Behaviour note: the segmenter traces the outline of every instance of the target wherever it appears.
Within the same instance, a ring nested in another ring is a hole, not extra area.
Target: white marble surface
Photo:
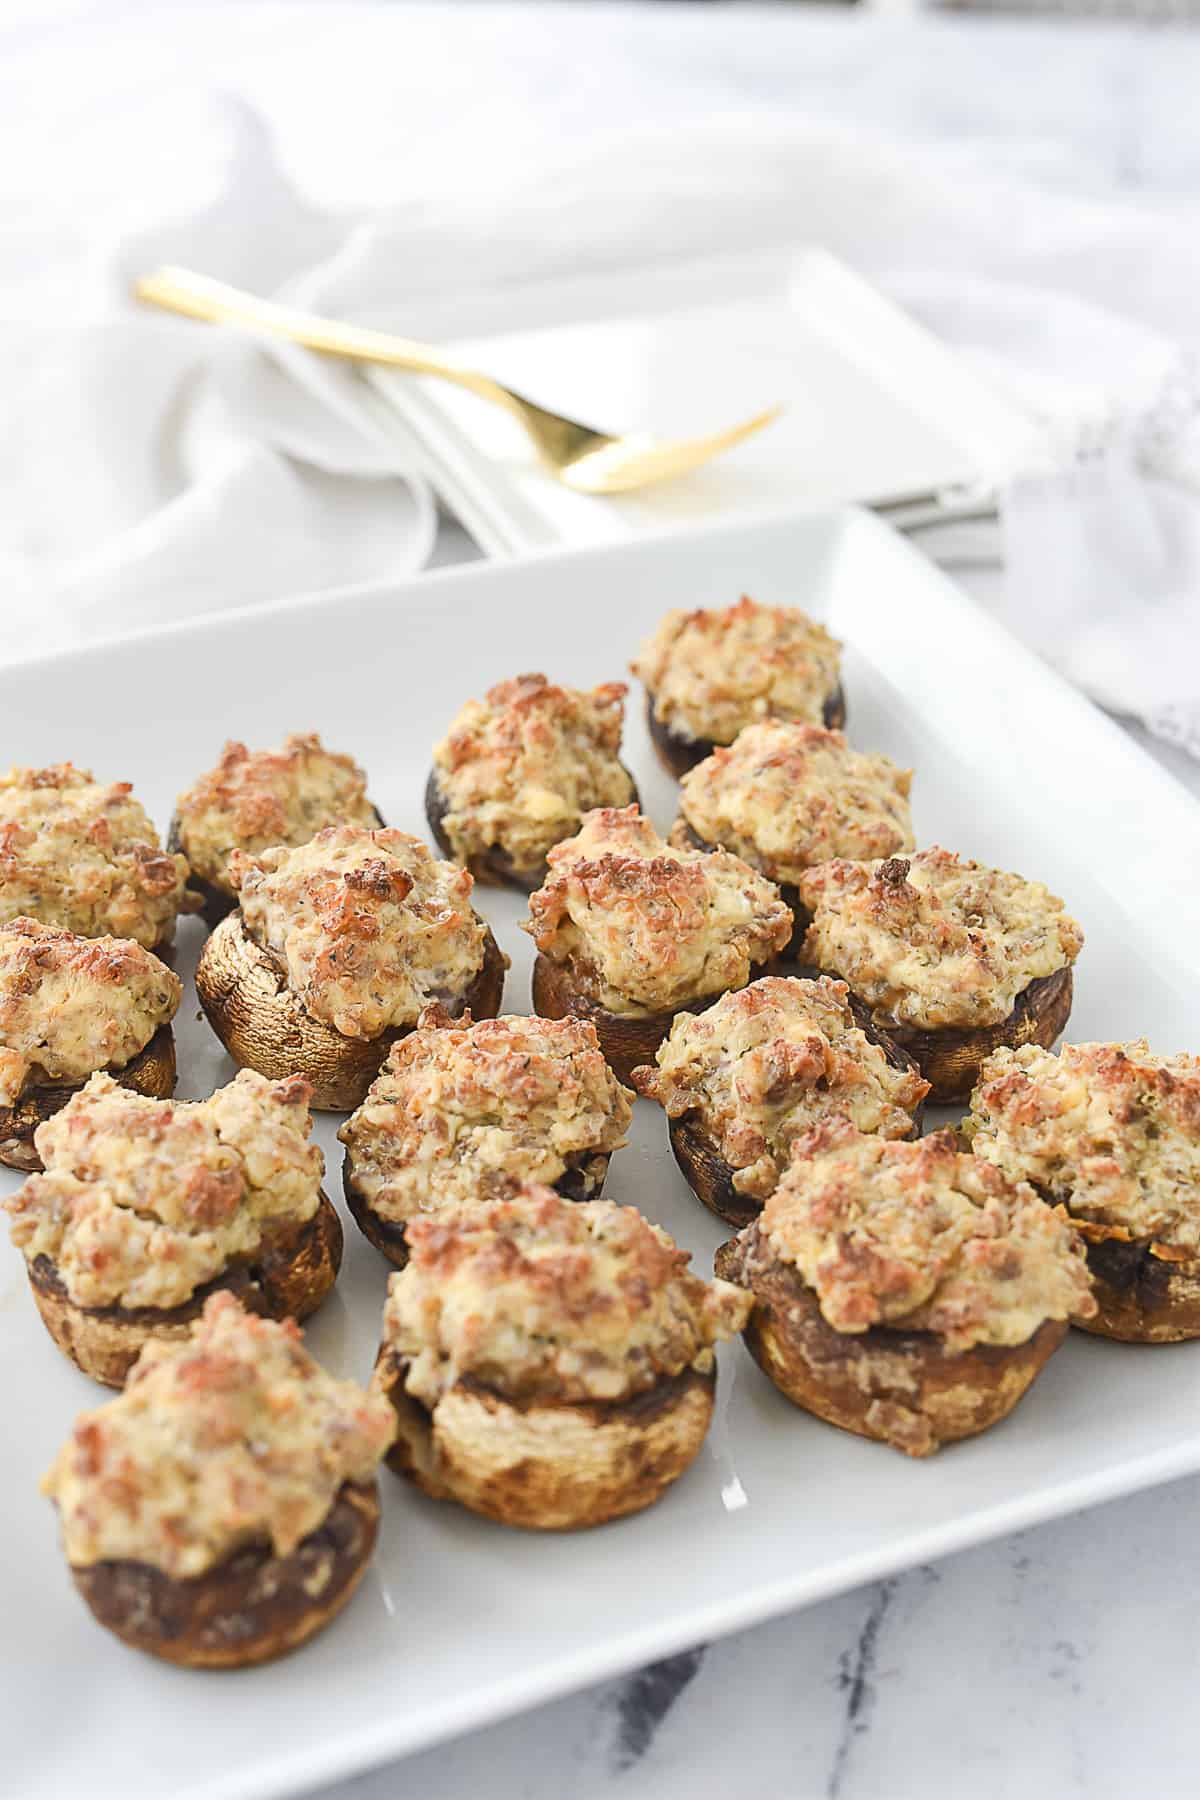
[[[132,221],[185,208],[214,190],[220,137],[213,93],[243,91],[275,122],[285,160],[306,188],[332,205],[388,200],[471,179],[482,134],[494,167],[545,150],[549,172],[562,144],[606,126],[698,117],[726,108],[801,109],[936,142],[965,174],[980,160],[1077,191],[1134,193],[1149,207],[1189,197],[1200,173],[1200,35],[1174,29],[935,19],[888,25],[833,10],[563,5],[546,10],[223,0],[187,5],[11,0],[0,15],[0,306],[18,316],[34,301],[45,320],[79,311],[91,247]],[[649,1800],[705,1800],[728,1791],[863,1800],[1125,1795],[1151,1784],[1159,1800],[1196,1793],[1200,1748],[1191,1532],[1200,1483],[1188,1480],[873,1586],[326,1791],[326,1800],[558,1799],[635,1794]],[[995,572],[973,571],[969,582],[986,595]],[[462,549],[448,533],[442,557]],[[1197,789],[1197,769],[1176,759]]]

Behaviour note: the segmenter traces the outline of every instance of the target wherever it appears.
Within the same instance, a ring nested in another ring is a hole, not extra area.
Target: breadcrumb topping
[[[959,1151],[951,1131],[939,1131],[912,1143],[889,1142],[859,1132],[845,1119],[827,1119],[795,1143],[791,1164],[757,1220],[743,1235],[746,1267],[761,1256],[793,1265],[816,1295],[824,1319],[837,1331],[854,1334],[876,1326],[935,1332],[951,1352],[981,1344],[1015,1346],[1026,1342],[1046,1320],[1090,1317],[1096,1310],[1081,1244],[1064,1216],[1045,1204],[1026,1183],[1011,1181],[990,1163]]]
[[[746,727],[729,748],[719,748],[681,778],[680,817],[701,839],[734,852],[774,881],[794,885],[808,867],[839,857],[865,859],[884,857],[914,846],[909,797],[912,775],[883,756],[850,751],[843,733],[812,725],[773,720]],[[687,841],[677,827],[671,841]]]
[[[542,674],[533,672],[492,686],[483,701],[472,699],[462,708],[433,754],[438,787],[448,809],[441,823],[457,858],[462,861],[500,851],[520,870],[536,870],[554,844],[577,831],[583,813],[596,807],[625,805],[634,794],[632,779],[619,762],[625,683],[607,683],[585,692],[554,685]]]
[[[395,1044],[361,1106],[340,1129],[339,1138],[348,1147],[354,1183],[376,1213],[396,1224],[450,1204],[499,1198],[526,1180],[553,1185],[582,1154],[607,1154],[623,1145],[631,1116],[630,1095],[611,1072],[590,1021],[512,1016],[472,1023],[470,1017],[456,1021],[438,1007],[423,1012],[416,1030]]]
[[[239,741],[226,742],[216,767],[200,776],[176,802],[176,817],[181,845],[195,873],[232,896],[227,860],[235,848],[254,854],[276,845],[301,846],[323,827],[340,824],[377,825],[378,818],[366,792],[366,776],[351,757],[325,749],[317,733],[288,735],[279,749],[252,751]]]
[[[154,1100],[133,1093],[97,1072],[63,1110],[39,1126],[34,1139],[44,1167],[4,1203],[14,1220],[11,1236],[30,1265],[43,1255],[52,1263],[71,1300],[83,1307],[172,1308],[187,1302],[197,1289],[256,1252],[269,1234],[311,1219],[317,1210],[323,1165],[320,1149],[310,1144],[309,1083],[299,1075],[275,1082],[245,1069],[229,1084],[201,1103]]]
[[[107,937],[85,938],[22,916],[0,927],[0,1106],[15,1106],[26,1087],[75,1083],[98,1069],[122,1069],[145,1049],[159,1028],[173,1019],[182,998],[182,984],[158,957],[135,942]]]
[[[727,994],[701,1014],[680,1014],[657,1053],[656,1066],[634,1070],[633,1081],[638,1092],[657,1101],[672,1119],[693,1115],[733,1172],[733,1187],[747,1196],[764,1200],[775,1188],[796,1140],[818,1121],[833,1114],[848,1117],[857,1128],[889,1139],[907,1136],[930,1085],[914,1070],[895,1069],[855,1022],[844,982],[765,976],[737,993]]]
[[[747,983],[753,968],[782,950],[791,936],[792,914],[770,882],[728,851],[704,852],[666,844],[635,806],[589,812],[578,835],[550,851],[548,880],[530,899],[530,920],[524,923],[543,955],[569,965],[593,1001],[612,1013],[662,1012]]]
[[[90,772],[66,763],[41,769],[14,767],[0,777],[0,922],[24,915],[90,937],[112,934],[152,948],[171,941],[178,913],[195,910],[200,900],[186,890],[187,859],[164,851],[154,827],[127,783],[98,784]]]
[[[797,884],[802,901],[815,915],[802,947],[802,959],[842,977],[885,1027],[888,1021],[931,1028],[996,1024],[1008,1018],[1019,994],[1032,982],[1072,965],[1085,941],[1080,927],[1045,885],[934,848],[876,863],[835,860],[804,873]]]
[[[505,1201],[449,1209],[411,1221],[407,1229],[410,1263],[391,1277],[384,1317],[384,1349],[407,1367],[407,1389],[431,1408],[457,1382],[470,1378],[517,1402],[540,1396],[566,1402],[623,1401],[690,1367],[703,1371],[712,1367],[712,1344],[741,1330],[750,1312],[751,1296],[725,1281],[706,1282],[688,1271],[688,1254],[635,1210],[602,1201],[573,1203],[534,1183]]]
[[[394,1409],[350,1380],[334,1380],[307,1352],[295,1321],[274,1322],[246,1313],[230,1293],[211,1295],[189,1337],[181,1343],[148,1342],[120,1396],[80,1417],[41,1485],[59,1511],[67,1560],[77,1568],[111,1560],[148,1564],[179,1580],[200,1576],[241,1548],[262,1543],[282,1558],[323,1523],[344,1483],[367,1484],[396,1435]]]
[[[412,1025],[429,1000],[458,1001],[478,974],[484,962],[486,927],[470,906],[474,880],[467,870],[435,858],[425,844],[401,830],[328,826],[302,847],[273,847],[256,856],[235,850],[228,864],[248,932],[285,970],[288,982],[311,1015],[349,1038],[372,1039],[389,1028]]]
[[[1075,1217],[1109,1229],[1101,1234],[1160,1243],[1191,1257],[1200,1256],[1200,1056],[1158,1056],[1142,1041],[1065,1045],[1058,1056],[1033,1045],[995,1052],[984,1064],[964,1129],[975,1153],[1066,1206]]]
[[[841,644],[799,608],[767,608],[744,596],[736,605],[722,610],[669,611],[630,667],[652,697],[655,718],[681,737],[727,745],[745,728],[768,717],[822,723],[824,702],[839,686]]]

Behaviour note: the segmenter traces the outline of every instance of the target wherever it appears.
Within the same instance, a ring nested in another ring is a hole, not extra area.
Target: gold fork
[[[638,433],[614,437],[541,407],[487,375],[463,365],[435,347],[373,330],[350,326],[263,299],[187,269],[166,266],[135,281],[134,292],[141,301],[209,322],[238,325],[280,336],[323,354],[356,362],[372,362],[447,380],[505,409],[523,426],[544,465],[569,487],[592,494],[614,494],[657,483],[690,472],[742,442],[773,421],[781,409],[774,407],[728,429],[698,438],[666,440]]]

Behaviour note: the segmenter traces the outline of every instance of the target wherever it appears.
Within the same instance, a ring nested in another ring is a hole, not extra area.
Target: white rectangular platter
[[[95,1626],[66,1579],[52,1511],[35,1487],[77,1410],[104,1397],[55,1352],[34,1313],[16,1251],[0,1245],[0,1618],[4,1623],[0,1716],[5,1791],[26,1800],[260,1800],[301,1791],[643,1661],[978,1540],[1200,1468],[1200,1345],[1141,1352],[1078,1336],[1064,1347],[1008,1423],[921,1464],[829,1428],[788,1407],[737,1344],[722,1349],[718,1417],[707,1449],[687,1476],[648,1514],[588,1533],[546,1537],[511,1532],[420,1496],[387,1474],[380,1550],[354,1603],[333,1628],[294,1658],[252,1673],[192,1675],[135,1656]],[[515,671],[542,668],[579,685],[614,676],[668,605],[723,605],[741,593],[811,607],[846,641],[850,738],[913,766],[918,835],[1048,880],[1086,926],[1072,1037],[1147,1036],[1169,1051],[1200,1036],[1200,818],[1186,793],[875,519],[845,514],[800,516],[442,573],[396,587],[233,615],[0,672],[5,759],[37,763],[71,757],[109,778],[129,778],[164,826],[176,793],[232,734],[266,746],[287,730],[317,728],[369,768],[373,796],[390,822],[419,832],[429,747],[464,697]],[[723,1231],[690,1196],[669,1157],[661,1113],[640,1102],[630,1145],[613,1159],[609,1193],[664,1223],[706,1269]],[[349,1224],[343,1278],[307,1334],[313,1350],[336,1371],[365,1378],[373,1360],[386,1268]],[[180,1019],[181,1094],[198,1098],[232,1074],[188,993]],[[505,1008],[528,1008],[528,960],[518,897],[482,890],[479,900],[512,958]],[[634,698],[626,748],[649,811],[664,829],[673,816],[674,785],[655,768]],[[334,1118],[318,1127],[340,1200]],[[202,933],[193,920],[181,932],[182,964],[189,972]]]
[[[365,377],[414,435],[432,484],[488,554],[498,557],[556,545],[613,542],[682,525],[763,513],[785,505],[825,506],[849,501],[938,511],[956,490],[988,484],[1031,459],[1039,435],[1033,422],[977,376],[969,364],[846,265],[822,249],[800,246],[615,271],[409,302],[390,322],[405,333],[435,337],[461,358],[556,409],[608,430],[698,435],[778,404],[784,412],[771,427],[687,479],[627,495],[603,497],[575,493],[538,468],[522,432],[506,414],[443,382],[373,368]]]

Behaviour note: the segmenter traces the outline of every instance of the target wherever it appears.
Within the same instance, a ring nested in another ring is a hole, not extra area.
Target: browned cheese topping
[[[794,885],[808,867],[839,857],[865,859],[883,857],[914,846],[909,801],[912,772],[897,768],[886,756],[861,754],[848,748],[843,733],[813,725],[771,720],[745,728],[729,748],[719,748],[681,778],[680,820],[704,841],[733,851],[774,881]],[[672,841],[688,841],[678,823]]]
[[[350,1152],[355,1184],[377,1214],[398,1223],[450,1204],[498,1198],[526,1180],[553,1185],[583,1153],[609,1153],[623,1144],[631,1116],[630,1096],[610,1071],[590,1021],[513,1016],[478,1022],[452,1020],[439,1008],[423,1012],[417,1030],[395,1044],[363,1103],[338,1133]]]
[[[366,776],[351,757],[324,749],[317,734],[291,734],[278,750],[250,751],[243,742],[227,742],[216,767],[202,775],[177,801],[176,814],[181,845],[195,873],[232,895],[227,863],[234,848],[254,854],[276,845],[301,846],[323,827],[340,824],[374,826],[379,822],[366,793]]]
[[[1144,1039],[1127,1043],[1066,1045],[1058,1056],[1033,1045],[997,1052],[984,1064],[965,1127],[974,1151],[1015,1178],[1024,1179],[1094,1228],[1084,1235],[1153,1242],[1189,1259],[1200,1256],[1200,1057],[1153,1055]]]
[[[30,1265],[43,1255],[52,1262],[72,1301],[84,1307],[174,1308],[232,1264],[251,1258],[268,1235],[311,1219],[317,1210],[323,1161],[319,1148],[310,1144],[309,1084],[299,1075],[275,1083],[252,1071],[245,1071],[202,1103],[153,1100],[120,1088],[108,1074],[96,1073],[64,1109],[38,1127],[34,1140],[46,1172],[31,1176],[5,1204],[13,1218],[12,1237]]]
[[[966,860],[938,847],[877,863],[836,860],[806,872],[797,884],[802,900],[815,916],[803,944],[803,960],[843,977],[879,1021],[930,1028],[997,1024],[1009,1017],[1018,995],[1032,982],[1073,964],[1084,941],[1081,928],[1043,884]]]
[[[836,1331],[855,1334],[876,1326],[935,1332],[949,1351],[963,1351],[978,1343],[1013,1346],[1025,1343],[1044,1321],[1089,1316],[1096,1310],[1081,1246],[1068,1221],[1023,1183],[1011,1181],[991,1164],[957,1150],[953,1133],[941,1130],[914,1142],[891,1142],[860,1133],[845,1119],[827,1119],[797,1141],[789,1167],[746,1237],[747,1274],[755,1258],[778,1259],[794,1267],[816,1295],[823,1316]]]
[[[824,703],[839,685],[841,644],[799,609],[763,607],[746,597],[724,610],[670,610],[631,666],[652,697],[655,717],[678,737],[730,745],[741,730],[770,717],[822,724]]]
[[[771,883],[727,851],[703,852],[667,845],[636,806],[588,813],[577,836],[552,849],[546,884],[530,898],[530,919],[525,925],[543,955],[569,965],[596,1004],[613,1013],[662,1012],[746,983],[753,968],[782,950],[791,936],[792,914]]]
[[[573,1203],[534,1183],[507,1201],[453,1208],[412,1220],[407,1229],[410,1263],[391,1277],[384,1319],[384,1347],[407,1367],[407,1389],[428,1406],[467,1376],[515,1401],[544,1397],[567,1402],[622,1401],[690,1368],[711,1369],[713,1344],[740,1331],[748,1316],[752,1297],[725,1281],[706,1282],[687,1271],[688,1255],[637,1211],[602,1201]]]
[[[312,1016],[350,1038],[371,1039],[390,1027],[411,1026],[429,1000],[458,1001],[483,967],[486,928],[470,906],[474,880],[468,871],[437,859],[420,840],[398,830],[327,827],[302,847],[272,847],[256,857],[235,850],[229,864],[248,932],[284,969],[289,985]]]
[[[583,813],[596,807],[625,805],[633,795],[632,779],[619,763],[625,684],[607,683],[588,692],[552,685],[543,674],[527,674],[491,687],[484,701],[468,701],[433,754],[438,786],[448,809],[441,823],[458,860],[500,851],[521,871],[539,867],[552,845],[577,831]]]
[[[178,1580],[200,1576],[243,1547],[261,1545],[284,1557],[324,1522],[343,1483],[369,1483],[395,1435],[395,1415],[389,1404],[350,1381],[331,1378],[307,1352],[295,1321],[273,1322],[246,1313],[232,1294],[211,1295],[189,1337],[178,1343],[151,1342],[144,1348],[122,1395],[81,1416],[41,1485],[59,1511],[67,1560],[77,1568],[111,1560],[147,1564]]]
[[[152,948],[171,940],[178,912],[193,910],[198,902],[185,889],[188,867],[185,857],[164,852],[155,829],[127,783],[99,784],[90,773],[68,763],[40,769],[14,767],[0,777],[0,922],[24,915],[90,937],[112,934]]]
[[[845,984],[831,980],[766,977],[722,998],[701,1014],[679,1014],[657,1054],[657,1065],[633,1072],[637,1091],[658,1101],[673,1120],[692,1114],[734,1174],[733,1185],[741,1193],[763,1200],[772,1192],[789,1160],[792,1143],[823,1117],[842,1114],[861,1130],[889,1138],[906,1137],[929,1085],[916,1071],[895,1069],[853,1020]]]
[[[0,927],[0,1106],[14,1106],[27,1086],[73,1084],[98,1069],[122,1069],[144,1050],[158,1029],[174,1017],[182,996],[181,983],[159,958],[132,940],[82,937],[20,917]]]

